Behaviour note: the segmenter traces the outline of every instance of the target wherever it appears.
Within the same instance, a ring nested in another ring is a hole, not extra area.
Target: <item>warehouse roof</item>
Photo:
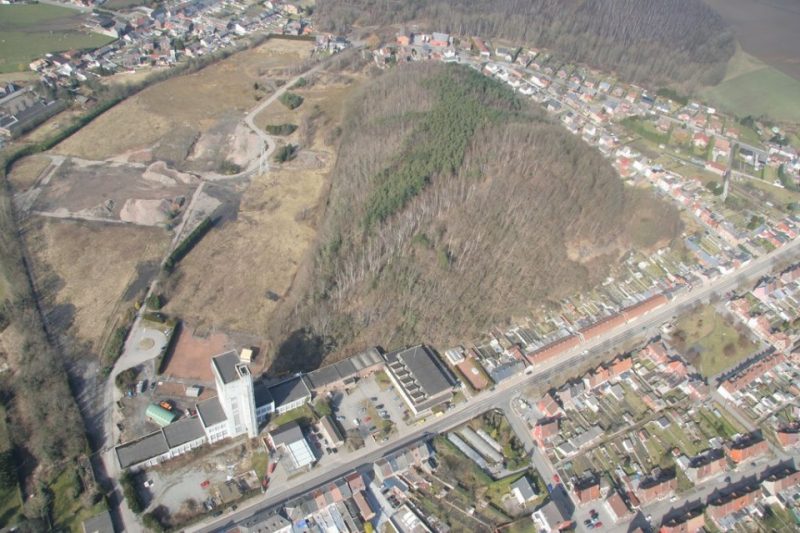
[[[163,431],[170,449],[196,440],[205,437],[205,433],[201,422],[198,417],[192,417],[179,420],[165,427]]]
[[[317,369],[307,374],[307,378],[310,386],[314,389],[321,388],[340,381],[342,380],[342,376],[335,365],[329,365]]]
[[[241,364],[238,354],[232,350],[219,355],[212,358],[212,363],[224,384],[230,383],[239,379],[239,374],[237,370],[237,365]]]
[[[216,396],[197,403],[197,410],[203,424],[206,428],[220,423],[226,420],[227,418],[217,397]]]
[[[423,344],[414,347],[389,353],[385,357],[388,367],[402,386],[406,393],[411,399],[415,406],[424,405],[428,400],[437,396],[444,392],[452,389],[453,385],[449,377],[437,362],[434,355]]]
[[[139,439],[116,447],[115,450],[120,466],[124,469],[138,464],[168,452],[169,447],[162,431],[160,430]]]
[[[383,359],[380,352],[377,348],[373,347],[364,352],[354,355],[347,360],[351,361],[358,372],[365,368],[382,363]]]

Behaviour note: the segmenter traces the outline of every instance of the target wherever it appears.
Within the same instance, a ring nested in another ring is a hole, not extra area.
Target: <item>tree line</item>
[[[457,35],[504,39],[552,50],[565,61],[583,63],[617,73],[622,79],[632,82],[688,88],[717,84],[724,76],[725,66],[735,49],[733,34],[717,12],[699,0],[395,0],[319,0],[314,15],[320,29],[342,32],[357,26],[389,25],[413,22],[428,30],[449,32]]]
[[[417,63],[399,66],[383,74],[353,95],[346,108],[327,207],[320,229],[309,290],[284,325],[285,332],[309,329],[330,356],[347,355],[373,344],[389,348],[424,340],[439,346],[461,341],[541,305],[600,283],[629,247],[644,249],[668,242],[681,232],[676,210],[643,191],[626,188],[604,157],[546,117],[540,109],[514,95],[508,87],[463,66]]]

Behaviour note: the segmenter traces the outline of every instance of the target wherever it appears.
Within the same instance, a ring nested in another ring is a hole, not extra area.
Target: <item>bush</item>
[[[300,77],[295,83],[292,87],[292,88],[296,89],[304,87],[308,85],[308,81],[304,77]]]
[[[12,451],[11,450],[0,452],[0,488],[5,489],[15,488],[17,484],[17,475],[15,463]]]
[[[158,532],[162,532],[166,530],[157,516],[155,512],[150,512],[143,515],[142,520],[143,525],[150,531]]]
[[[279,98],[280,102],[284,105],[291,110],[298,108],[304,101],[303,97],[293,93],[287,91]]]
[[[109,340],[104,353],[105,357],[109,363],[113,364],[120,356],[122,352],[126,338],[128,334],[129,328],[127,324],[115,328],[114,332]]]
[[[167,315],[159,312],[148,312],[143,315],[143,319],[152,322],[164,324],[167,320]]]
[[[164,349],[159,358],[156,370],[159,375],[163,374],[167,367],[172,353],[174,349],[177,340],[179,336],[181,324],[179,321],[174,321],[172,325],[174,329],[172,330],[171,336],[167,345]],[[174,319],[170,319],[172,322]]]
[[[278,149],[274,158],[275,162],[281,163],[289,161],[295,158],[297,151],[298,147],[292,144],[288,144],[283,146]]]
[[[219,172],[226,175],[234,175],[239,173],[242,171],[242,167],[235,163],[231,162],[227,160],[223,160],[219,166]]]
[[[154,310],[158,310],[163,307],[164,303],[162,296],[158,294],[152,294],[146,299],[146,304],[148,308]]]
[[[115,383],[120,390],[124,391],[131,387],[137,380],[138,376],[138,372],[136,368],[130,368],[121,372],[117,375],[115,379]]]
[[[140,497],[137,489],[136,489],[134,476],[129,472],[125,472],[120,479],[120,483],[125,498],[131,511],[138,515],[144,511],[144,505]]]
[[[205,234],[212,228],[215,222],[212,218],[207,217],[185,238],[167,258],[164,263],[164,268],[168,271],[173,270],[175,266],[185,255],[189,253],[196,243],[200,241]]]
[[[298,128],[295,124],[288,124],[268,125],[264,128],[269,134],[274,135],[286,136],[291,134]]]
[[[314,405],[314,409],[317,415],[320,417],[330,416],[332,414],[332,410],[329,402],[326,398],[322,398]]]

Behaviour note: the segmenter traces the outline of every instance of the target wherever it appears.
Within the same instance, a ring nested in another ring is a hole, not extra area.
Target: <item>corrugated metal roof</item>
[[[172,423],[177,417],[176,413],[171,412],[156,404],[149,404],[145,412],[145,415],[157,424],[163,427]]]

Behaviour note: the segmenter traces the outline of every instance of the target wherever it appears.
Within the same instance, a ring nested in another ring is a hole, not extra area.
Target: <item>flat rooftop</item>
[[[218,397],[215,396],[201,402],[197,403],[197,410],[204,427],[208,427],[213,426],[227,420],[226,416],[219,401]]]
[[[138,464],[168,452],[170,448],[162,431],[159,430],[134,441],[117,446],[115,450],[119,464],[124,469]]]
[[[226,384],[231,383],[238,380],[240,376],[237,367],[240,363],[239,355],[234,351],[232,350],[213,357],[212,362],[223,383]]]
[[[273,386],[268,389],[275,402],[276,408],[282,405],[294,402],[310,395],[310,391],[306,385],[303,377],[295,377]]]
[[[169,447],[173,448],[205,437],[205,434],[202,423],[198,417],[187,418],[181,419],[163,428],[163,432]]]
[[[406,393],[415,405],[419,405],[442,393],[452,389],[453,385],[450,378],[427,347],[422,344],[414,347],[389,353],[384,356],[389,369],[402,386]]]

